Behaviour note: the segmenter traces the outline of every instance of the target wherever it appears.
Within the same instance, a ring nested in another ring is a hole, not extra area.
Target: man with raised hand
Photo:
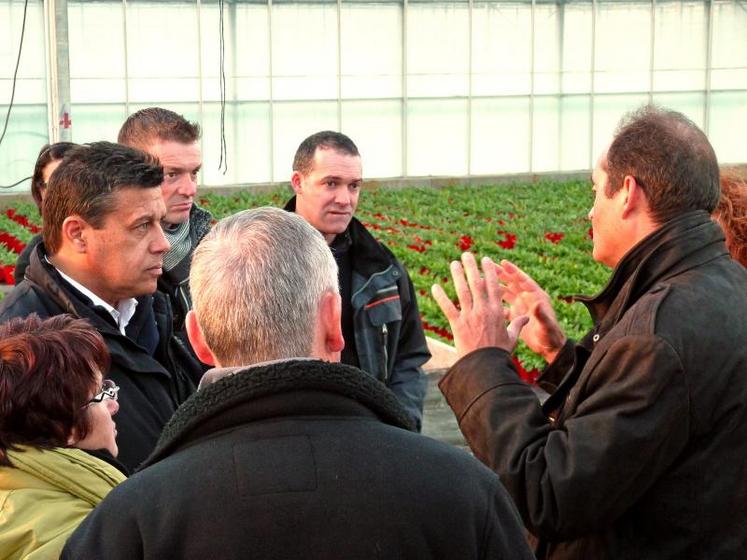
[[[291,182],[295,194],[285,208],[300,215],[324,236],[338,264],[342,306],[342,330],[346,344],[342,352],[342,362],[359,368],[386,384],[406,408],[420,431],[427,381],[421,366],[430,358],[419,314],[415,293],[408,273],[388,248],[376,240],[354,216],[363,184],[361,158],[357,147],[349,137],[338,132],[323,131],[306,138],[300,145],[294,158]]]
[[[0,322],[34,313],[46,317],[67,313],[87,320],[102,334],[111,355],[111,366],[108,375],[121,389],[119,393],[120,411],[116,418],[120,461],[132,471],[152,452],[163,427],[179,404],[193,392],[202,369],[181,342],[172,335],[172,316],[164,296],[155,291],[165,254],[170,248],[160,225],[165,212],[160,186],[164,171],[155,159],[143,152],[117,144],[98,142],[71,149],[50,179],[42,211],[44,223],[43,241],[31,255],[24,280],[0,304]]]
[[[162,558],[199,559],[209,558],[304,559],[352,558],[411,559],[499,558],[508,560],[532,558],[517,513],[496,475],[462,450],[413,432],[414,422],[392,393],[379,382],[355,368],[338,363],[343,343],[340,319],[341,310],[336,263],[322,236],[300,217],[276,208],[258,208],[233,215],[216,224],[194,253],[190,278],[194,296],[194,310],[187,315],[187,330],[193,346],[204,362],[217,366],[206,373],[197,392],[175,414],[144,468],[111,492],[70,538],[61,558],[151,559]]]
[[[197,205],[194,200],[197,193],[197,176],[202,166],[202,157],[199,144],[200,128],[198,124],[190,122],[181,115],[169,110],[157,107],[151,107],[136,112],[129,116],[119,131],[118,138],[119,143],[140,149],[156,157],[164,168],[164,178],[161,189],[166,209],[162,224],[165,236],[172,248],[163,257],[163,272],[158,281],[158,289],[169,297],[174,317],[174,329],[185,341],[184,320],[192,305],[188,282],[191,258],[195,247],[210,229],[212,218],[211,214]]]
[[[626,117],[592,173],[594,204],[589,214],[593,229],[593,258],[614,269],[608,284],[595,298],[582,298],[594,320],[594,329],[579,342],[566,339],[556,320],[548,295],[524,272],[505,260],[500,267],[484,258],[481,273],[470,254],[451,266],[460,307],[459,311],[438,286],[433,293],[450,322],[461,358],[439,384],[476,456],[498,473],[512,496],[534,541],[538,558],[601,559],[747,558],[747,325],[747,271],[729,258],[722,230],[709,216],[719,199],[719,171],[715,154],[705,135],[682,114],[648,106]],[[509,357],[520,331],[528,347],[550,361],[539,382],[553,394],[542,404],[519,378]],[[505,329],[501,297],[509,303],[510,326]]]

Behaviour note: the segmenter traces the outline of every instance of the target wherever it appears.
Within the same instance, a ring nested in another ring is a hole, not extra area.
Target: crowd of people
[[[361,153],[349,137],[329,130],[313,134],[298,145],[290,177],[293,195],[283,209],[264,207],[243,211],[217,222],[195,203],[201,159],[200,126],[165,108],[142,109],[126,119],[115,143],[55,144],[42,148],[32,178],[32,194],[42,214],[43,230],[18,259],[17,284],[0,306],[0,558],[419,558],[747,558],[747,322],[747,185],[738,173],[722,173],[707,137],[682,114],[648,105],[625,117],[592,172],[593,258],[613,270],[607,286],[595,297],[582,297],[595,327],[579,342],[567,338],[556,320],[550,296],[516,264],[465,254],[451,268],[458,305],[437,285],[432,293],[450,323],[459,359],[439,384],[474,455],[420,434],[427,378],[421,368],[429,357],[413,285],[403,265],[354,217],[363,182]],[[510,355],[519,339],[548,362],[535,388],[520,380]]]

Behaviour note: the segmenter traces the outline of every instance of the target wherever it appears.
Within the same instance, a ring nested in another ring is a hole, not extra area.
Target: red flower
[[[545,238],[549,241],[554,244],[558,244],[564,237],[564,234],[560,232],[549,232],[545,234]]]
[[[459,238],[459,240],[456,245],[462,251],[468,251],[472,247],[473,243],[472,238],[468,235],[464,235]]]
[[[11,208],[4,211],[5,215],[16,223],[26,228],[33,233],[39,233],[42,229],[34,224],[30,223],[27,217],[23,215],[17,213],[15,209]]]
[[[26,245],[12,235],[6,232],[0,232],[0,243],[13,252],[19,254],[23,251]]]
[[[422,296],[426,296],[427,294],[426,290],[425,290],[421,288],[421,289],[418,290],[418,293]]]
[[[591,226],[588,230],[588,235],[590,239],[593,239],[593,229]]]
[[[516,243],[517,236],[514,234],[509,233],[502,230],[498,230],[497,234],[504,236],[504,239],[500,241],[496,241],[496,244],[505,249],[509,250],[513,249]]]
[[[540,372],[536,368],[529,371],[527,371],[521,363],[516,356],[512,356],[512,360],[521,378],[526,382],[530,384],[535,384]]]
[[[428,324],[429,323],[423,319],[421,314],[421,318],[423,329],[427,331],[432,332],[448,340],[453,340],[453,336],[447,329]]]
[[[382,213],[376,212],[378,213],[373,214],[373,217],[379,220],[388,220],[388,217],[382,214]]]
[[[15,265],[5,265],[0,268],[0,282],[10,285],[15,285],[14,273]]]
[[[432,272],[427,267],[423,266],[422,266],[419,271],[419,274],[424,275],[428,275]]]
[[[426,251],[426,247],[424,245],[410,244],[406,246],[408,247],[407,248],[417,252],[422,253]]]

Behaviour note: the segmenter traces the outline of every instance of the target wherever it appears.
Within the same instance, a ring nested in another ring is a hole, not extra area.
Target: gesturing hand
[[[503,260],[497,270],[500,281],[504,283],[503,299],[510,304],[508,310],[509,319],[524,316],[529,316],[529,322],[521,333],[521,337],[530,349],[544,358],[548,362],[552,362],[566,341],[566,337],[561,328],[556,318],[549,295],[528,275],[510,261]]]
[[[497,265],[487,257],[482,259],[482,276],[472,253],[462,253],[462,265],[457,261],[452,262],[450,267],[459,303],[460,310],[451,302],[441,286],[434,285],[431,292],[450,324],[457,352],[460,357],[480,348],[489,347],[497,347],[512,352],[517,342],[520,331],[529,319],[525,316],[514,317],[510,325],[506,328],[502,303],[503,289],[499,283]]]

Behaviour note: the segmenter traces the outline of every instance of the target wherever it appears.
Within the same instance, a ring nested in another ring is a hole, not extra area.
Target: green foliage
[[[479,256],[488,256],[497,261],[508,259],[529,273],[552,297],[559,320],[569,336],[578,338],[592,326],[588,314],[581,304],[568,303],[570,296],[600,291],[610,272],[592,260],[590,230],[587,214],[592,202],[591,190],[587,182],[544,182],[530,185],[525,184],[396,189],[364,188],[356,215],[406,266],[414,283],[422,316],[432,335],[444,339],[438,333],[449,326],[430,294],[432,283],[441,283],[451,297],[455,298],[448,265],[467,248]],[[219,219],[243,209],[266,205],[282,207],[292,194],[287,188],[258,194],[246,191],[230,195],[202,194],[199,201]],[[0,221],[0,226],[25,243],[31,236],[20,226],[8,219]],[[521,345],[518,354],[526,368],[541,367],[541,360]],[[31,203],[14,206],[33,223],[40,224],[38,213]],[[9,264],[7,258],[0,247],[0,261]]]

